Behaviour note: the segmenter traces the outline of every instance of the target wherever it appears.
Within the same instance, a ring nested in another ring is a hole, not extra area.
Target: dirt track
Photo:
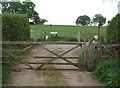
[[[13,71],[12,73],[12,77],[11,81],[6,85],[11,86],[102,86],[104,85],[100,83],[93,79],[92,78],[91,73],[89,72],[74,70],[38,70],[36,71],[25,69],[24,68],[28,67],[22,64],[18,64],[20,65],[16,66],[16,70],[17,68],[20,70],[16,71]],[[41,59],[33,58],[33,56],[54,56],[54,55],[45,50],[44,50],[38,46],[36,46],[33,50],[32,48],[30,55],[27,57],[29,58],[24,60],[31,61],[45,61],[48,59]],[[47,45],[44,47],[46,47],[50,50],[54,51],[56,53],[60,54],[71,48],[75,46],[76,45]],[[47,65],[43,67],[52,68],[62,68],[72,69],[70,68],[78,69],[78,68],[72,65],[66,66],[67,65],[62,66],[56,65]],[[80,51],[80,48],[78,48],[65,55],[66,56],[78,56]],[[52,62],[66,62],[62,60],[60,60],[62,59],[58,59]],[[72,62],[77,62],[74,60],[72,60]],[[34,65],[35,67],[39,65]]]

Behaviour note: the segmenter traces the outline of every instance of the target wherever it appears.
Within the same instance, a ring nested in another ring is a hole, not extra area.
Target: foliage
[[[30,28],[28,20],[28,16],[24,14],[14,14],[10,13],[12,14],[3,13],[2,16],[2,39],[5,41],[19,41],[17,40],[21,41],[28,40],[30,39]]]
[[[89,25],[91,20],[89,16],[85,15],[81,16],[79,16],[76,21],[75,23],[78,25],[79,25],[86,26],[84,25],[88,26]]]
[[[4,84],[8,83],[11,79],[11,73],[14,68],[18,63],[18,61],[21,61],[21,58],[17,58],[17,60],[16,60],[12,57],[10,56],[11,57],[6,57],[4,56],[8,56],[5,52],[2,52],[2,63],[3,61],[2,68],[2,84]],[[28,46],[24,45],[2,45],[2,49],[14,55],[20,57],[18,56],[25,57],[26,57],[28,53],[29,52],[20,52],[12,51],[14,52],[10,51],[12,52],[6,50],[12,50],[10,49],[17,50],[22,50],[26,47]],[[5,62],[10,62],[8,63],[3,63]]]
[[[41,22],[43,24],[46,22],[48,22],[48,20],[44,19],[42,19]]]
[[[120,74],[119,76],[120,71],[119,66],[120,68],[120,63],[119,65],[120,61],[119,60],[112,58],[108,58],[110,59],[105,59],[98,64],[96,68],[93,72],[93,76],[94,78],[99,80],[100,81],[105,83],[106,85],[111,86],[120,86]]]
[[[93,17],[92,22],[92,23],[96,24],[97,23],[101,24],[99,25],[101,26],[105,24],[106,22],[106,18],[100,14],[97,14]]]
[[[118,34],[120,30],[120,14],[117,14],[110,22],[108,27],[107,28],[107,42],[110,43],[118,43],[116,44],[120,43],[120,39],[118,35]],[[119,38],[119,42],[118,40]]]
[[[39,18],[39,14],[35,11],[35,5],[32,1],[28,0],[26,0],[22,2],[19,1],[21,0],[16,1],[16,0],[15,1],[11,0],[12,1],[5,0],[7,1],[3,1],[2,4],[2,12],[9,12],[23,14],[27,14],[30,19],[33,20],[33,21],[35,24],[42,23],[42,21],[40,17]]]
[[[85,70],[86,68],[86,63],[84,59],[84,52],[81,52],[81,53],[77,62],[78,62],[79,69],[81,70]]]

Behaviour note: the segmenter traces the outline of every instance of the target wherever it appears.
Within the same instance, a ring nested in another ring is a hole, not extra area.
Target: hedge
[[[6,13],[3,13],[2,16],[2,37],[3,41],[25,41],[30,39],[30,32],[29,19],[27,15],[25,14],[18,14],[8,13],[10,14]]]
[[[120,77],[119,72],[120,74],[120,68],[119,70],[120,64],[119,65],[120,61],[120,60],[118,60],[114,58],[110,58],[108,59],[104,59],[98,64],[97,64],[96,68],[93,72],[93,78],[97,79],[102,82],[106,84],[108,86],[115,86],[117,87],[113,87],[111,88],[116,88],[118,87],[116,86],[120,86]]]
[[[118,35],[118,34],[120,30],[120,14],[117,14],[111,21],[109,24],[109,26],[107,28],[107,42],[112,44],[115,43],[113,44],[120,43],[120,41],[117,39],[120,39]]]

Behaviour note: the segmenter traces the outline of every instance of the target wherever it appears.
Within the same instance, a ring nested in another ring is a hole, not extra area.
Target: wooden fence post
[[[87,69],[90,70],[91,70],[93,66],[94,56],[94,44],[92,42],[93,40],[91,38],[89,43],[88,50],[88,54],[87,65]]]
[[[102,56],[102,47],[101,36],[100,39],[98,42],[97,55],[97,62],[96,60],[97,64]]]
[[[73,34],[74,33],[70,32],[70,37],[72,41],[73,38]]]
[[[80,36],[81,38],[80,33],[81,32],[78,32],[77,39],[79,43],[80,41]]]
[[[102,44],[105,44],[104,43],[104,36],[101,36],[101,45]],[[102,45],[101,46],[101,55],[104,55],[104,50],[102,46]]]
[[[83,53],[84,65],[84,72],[86,69],[86,41],[84,39],[84,44]]]

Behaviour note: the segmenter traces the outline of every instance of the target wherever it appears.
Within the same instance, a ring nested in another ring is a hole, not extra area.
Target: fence
[[[61,31],[57,32],[58,37],[53,38],[55,37],[51,38],[50,32],[45,32],[38,30],[31,30],[31,37],[33,40],[37,40],[41,41],[39,40],[45,41],[45,36],[47,35],[48,36],[48,40],[55,39],[57,40],[55,41],[59,40],[57,41],[61,40],[62,42],[62,40],[67,41],[77,41],[77,36],[78,38],[77,33],[78,32],[66,32],[62,31],[64,32]],[[87,40],[91,37],[95,35],[96,34],[90,33],[85,34],[81,32],[81,33],[82,36],[80,36],[81,38],[82,43],[84,40]]]
[[[100,62],[101,58],[107,58],[109,57],[107,56],[112,57],[116,59],[118,59],[120,47],[119,44],[113,44],[105,45],[104,42],[104,37],[102,36],[99,38],[101,39],[100,42],[96,43],[98,44],[93,43],[94,39],[92,38],[90,39],[88,43],[87,44],[85,40],[84,44],[84,48],[83,46],[81,54],[82,57],[80,58],[83,58],[84,62],[83,61],[84,69],[91,70],[93,68],[94,64],[98,64]]]
[[[105,57],[106,53],[107,53],[112,56],[112,57],[117,58],[117,54],[113,54],[109,49],[110,48],[118,49],[119,45],[120,44],[112,45],[106,45],[102,44],[104,43],[104,39],[105,38],[101,37],[101,41],[99,43],[98,41],[97,47],[97,49],[95,44],[94,41],[93,43],[94,39],[92,36],[89,40],[88,42],[88,40],[84,40],[84,42],[79,42],[81,41],[81,37],[83,34],[79,32],[78,35],[78,42],[30,42],[18,41],[14,42],[8,41],[2,42],[4,43],[0,42],[0,43],[5,44],[12,44],[16,45],[17,44],[32,45],[37,45],[52,44],[80,44],[81,48],[82,46],[81,50],[80,55],[82,55],[82,59],[81,61],[83,62],[83,67],[85,71],[87,69],[88,70],[93,68],[94,64],[95,63],[99,63],[100,59],[103,57]],[[12,55],[9,53],[7,53],[8,55],[15,58],[16,59],[17,57],[13,55]],[[25,64],[30,67],[31,67],[28,63],[22,62],[19,63]],[[30,45],[29,47],[24,49],[23,51],[25,51],[31,47]],[[41,58],[45,58],[47,57],[43,57]],[[52,57],[51,57],[49,58],[54,58]],[[79,58],[80,60],[81,58],[81,57]],[[18,51],[20,52],[19,49]]]

